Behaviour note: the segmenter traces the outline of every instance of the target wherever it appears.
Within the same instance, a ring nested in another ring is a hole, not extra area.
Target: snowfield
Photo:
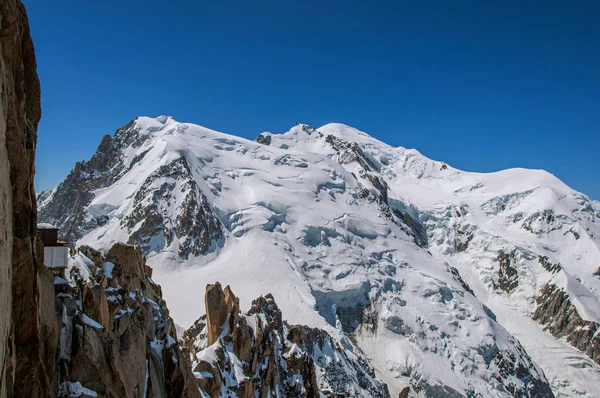
[[[232,288],[245,308],[258,296],[272,293],[287,322],[321,328],[339,340],[346,335],[367,356],[394,397],[408,384],[421,396],[470,396],[493,397],[518,396],[594,396],[600,389],[600,369],[592,351],[600,330],[592,334],[589,354],[575,348],[566,335],[555,337],[537,321],[542,315],[537,311],[542,289],[547,283],[562,290],[583,323],[596,328],[600,322],[600,277],[593,274],[600,269],[600,205],[543,170],[512,169],[493,173],[470,173],[425,157],[415,150],[391,147],[349,126],[332,123],[316,129],[300,124],[283,134],[262,133],[256,142],[163,117],[138,117],[129,130],[117,152],[122,168],[111,181],[96,189],[82,216],[78,244],[106,250],[116,241],[141,244],[154,271],[153,279],[161,285],[173,319],[186,328],[204,313],[204,287],[217,281]],[[42,193],[41,210],[59,196],[61,186]],[[100,178],[87,171],[80,179]],[[59,219],[41,219],[63,227]]]

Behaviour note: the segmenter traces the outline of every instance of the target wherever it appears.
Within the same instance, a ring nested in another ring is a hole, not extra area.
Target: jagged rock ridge
[[[41,117],[40,100],[40,86],[36,70],[36,60],[25,8],[20,0],[0,0],[0,245],[0,397],[24,396],[29,397],[45,396],[46,392],[56,388],[55,369],[55,354],[58,341],[58,320],[55,316],[52,302],[53,290],[51,274],[43,265],[43,251],[37,235],[36,221],[37,213],[34,185],[34,165],[38,123]]]
[[[165,160],[157,169],[148,174],[141,171],[137,176],[138,188],[126,212],[113,227],[126,233],[128,244],[140,244],[145,254],[172,246],[181,258],[204,254],[219,244],[223,237],[220,223],[193,177],[189,162],[185,156],[179,155]],[[75,242],[89,231],[107,226],[115,214],[115,206],[96,206],[92,204],[98,190],[109,187],[128,173],[139,171],[140,163],[151,149],[149,139],[155,131],[143,130],[134,120],[117,130],[113,136],[106,135],[89,161],[78,162],[64,182],[54,189],[42,192],[38,198],[40,202],[40,219],[60,227],[60,232],[69,242]],[[132,157],[131,151],[136,151]]]
[[[538,305],[533,317],[542,324],[557,338],[565,338],[571,344],[586,354],[597,363],[600,364],[600,323],[583,320],[575,307],[571,302],[568,295],[565,291],[554,284],[546,284],[539,295],[536,300]]]
[[[203,392],[213,398],[225,396],[250,397],[259,396],[314,397],[318,396],[333,397],[349,396],[356,397],[389,397],[387,387],[375,378],[374,371],[367,361],[347,339],[342,346],[325,331],[300,325],[290,325],[282,319],[282,314],[272,295],[262,296],[252,302],[251,308],[244,314],[240,309],[239,300],[228,286],[223,290],[220,283],[206,286],[206,315],[197,320],[183,335],[183,345],[193,364],[194,373]]]
[[[147,275],[152,270],[146,265],[139,246],[116,244],[104,255],[87,246],[81,247],[73,258],[68,280],[56,276],[54,283],[56,290],[56,307],[61,317],[61,325],[58,361],[60,370],[58,395],[62,397],[76,396],[81,392],[88,396],[115,397],[200,397],[189,362],[179,349],[175,327],[161,294],[161,288]]]

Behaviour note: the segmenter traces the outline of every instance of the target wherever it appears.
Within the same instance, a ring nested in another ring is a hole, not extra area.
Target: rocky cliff
[[[245,313],[240,310],[240,302],[228,286],[224,289],[217,283],[206,287],[206,315],[197,320],[183,335],[183,345],[193,364],[194,374],[203,393],[213,398],[224,396],[249,398],[257,396],[264,397],[276,396],[295,397],[389,397],[387,386],[377,380],[373,369],[368,362],[346,338],[341,344],[323,330],[300,325],[291,325],[284,321],[280,310],[271,295],[262,296],[253,301],[250,309]]]
[[[534,319],[545,325],[545,329],[551,332],[555,337],[564,339],[590,357],[596,363],[600,364],[600,324],[582,319],[577,310],[570,300],[568,295],[565,290],[554,284],[546,284],[542,289],[540,294],[536,299],[538,306],[533,316]]]
[[[40,86],[36,70],[36,61],[25,9],[19,0],[0,0],[0,110],[0,218],[0,396],[43,396],[56,389],[55,366],[55,354],[58,341],[58,323],[52,303],[53,291],[51,274],[43,267],[43,251],[37,235],[36,224],[37,212],[34,185],[34,164],[37,134],[37,126],[41,116],[40,99]]]
[[[43,248],[37,232],[37,208],[34,187],[34,165],[38,123],[41,117],[39,80],[36,71],[35,56],[25,9],[19,0],[0,0],[0,303],[0,397],[54,397],[58,396],[117,397],[200,397],[186,358],[180,355],[174,326],[162,297],[160,287],[152,281],[139,247],[120,244],[112,247],[105,256],[86,246],[75,258],[75,266],[66,279],[52,274],[44,265]]]
[[[59,379],[59,396],[70,397],[82,392],[89,396],[112,397],[200,397],[191,370],[191,365],[185,356],[181,356],[174,325],[162,296],[160,287],[151,280],[151,269],[146,265],[139,246],[116,244],[104,255],[89,247],[81,247],[72,260],[73,265],[66,280],[57,276],[54,283],[56,288],[56,309],[61,315],[61,325],[58,361],[60,366]]]
[[[183,155],[161,159],[161,166],[149,173],[140,172],[135,178],[143,184],[133,197],[132,210],[112,226],[111,219],[118,211],[117,206],[97,206],[93,203],[96,190],[110,186],[140,165],[153,147],[148,140],[156,131],[143,130],[135,120],[116,130],[114,136],[106,135],[89,161],[78,162],[65,180],[57,187],[39,194],[40,219],[60,227],[60,232],[69,242],[75,242],[88,232],[98,228],[110,228],[121,230],[128,236],[127,243],[141,245],[144,255],[166,249],[174,250],[182,258],[204,254],[219,245],[223,238],[222,228],[219,220],[193,177],[193,171],[188,160]],[[93,239],[94,245],[98,244],[98,239]],[[112,229],[108,235],[115,234]]]

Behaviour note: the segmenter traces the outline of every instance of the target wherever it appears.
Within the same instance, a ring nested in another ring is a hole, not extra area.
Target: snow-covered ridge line
[[[549,338],[542,325],[530,324],[545,285],[568,275],[571,282],[561,286],[581,319],[589,323],[596,318],[600,279],[594,275],[600,265],[600,206],[544,171],[513,169],[492,173],[469,173],[427,158],[415,150],[392,147],[343,124],[329,124],[316,129],[300,123],[283,134],[261,133],[255,142],[168,118],[139,118],[103,140],[92,160],[78,164],[66,180],[49,195],[40,208],[40,221],[52,222],[75,241],[106,249],[116,240],[140,244],[165,292],[174,319],[187,327],[201,315],[204,298],[197,288],[217,279],[231,286],[245,303],[270,292],[291,322],[325,330],[335,338],[352,338],[371,361],[394,396],[405,386],[439,388],[461,395],[509,396],[525,390],[543,392],[547,375],[555,392],[569,396],[576,391],[595,391],[597,366],[561,369],[534,345],[522,345],[511,333],[522,334],[521,325],[528,325],[526,342]],[[575,348],[565,346],[563,352],[570,358],[586,358]],[[501,366],[493,360],[502,352],[513,353]],[[516,375],[525,371],[532,375],[526,382]],[[516,315],[522,322],[509,322]]]

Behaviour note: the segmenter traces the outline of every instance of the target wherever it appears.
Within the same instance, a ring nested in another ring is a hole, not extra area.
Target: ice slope
[[[322,135],[333,135],[351,142],[357,142],[375,165],[378,173],[388,183],[390,204],[411,212],[430,227],[430,247],[443,255],[460,255],[455,248],[457,232],[449,230],[475,226],[480,234],[502,239],[502,247],[515,247],[546,255],[553,261],[561,264],[564,271],[556,283],[568,291],[583,318],[592,321],[598,321],[600,314],[598,301],[600,278],[590,277],[600,266],[600,204],[573,190],[554,176],[542,170],[511,169],[493,173],[474,173],[457,170],[443,163],[428,159],[415,150],[391,147],[353,128],[339,124],[329,124],[317,129]],[[272,146],[280,146],[311,152],[318,152],[333,156],[334,151],[322,144],[323,137],[292,129],[284,135],[272,135]],[[480,263],[484,255],[497,251],[489,248],[489,242],[475,245],[471,258],[460,258],[457,263],[469,262],[475,267],[479,266],[482,280],[492,282]],[[532,283],[522,284],[522,296],[531,299],[539,285],[548,281],[551,277],[528,274],[526,278],[535,279]],[[556,220],[550,225],[544,219],[544,212]]]
[[[353,128],[333,123],[316,130],[300,124],[284,134],[262,133],[261,144],[164,117],[135,119],[142,145],[121,147],[124,171],[112,185],[96,190],[86,212],[88,218],[106,217],[109,221],[90,230],[77,243],[107,249],[116,241],[128,241],[133,233],[121,223],[142,205],[156,205],[166,221],[178,217],[185,207],[180,194],[162,202],[154,193],[166,184],[175,192],[184,192],[190,185],[162,174],[159,180],[150,179],[156,170],[184,158],[192,178],[223,227],[223,240],[214,241],[207,254],[181,259],[177,241],[168,242],[163,233],[147,236],[147,255],[176,322],[187,327],[203,312],[204,285],[217,281],[231,286],[246,307],[255,296],[272,293],[288,321],[323,328],[334,336],[351,335],[358,346],[368,355],[393,395],[410,383],[422,396],[478,393],[484,396],[518,395],[520,391],[544,391],[544,371],[553,374],[555,393],[568,395],[594,387],[595,364],[586,362],[586,372],[574,365],[567,386],[536,336],[555,342],[571,357],[586,358],[568,345],[558,342],[534,322],[510,322],[514,313],[528,320],[535,307],[535,297],[541,286],[551,280],[565,289],[584,319],[598,320],[598,280],[590,275],[600,264],[598,238],[599,204],[574,191],[546,172],[518,169],[486,174],[465,172],[426,158],[414,150],[391,147]],[[515,251],[519,264],[516,288],[510,292],[498,290],[498,257],[500,250]],[[537,256],[546,255],[549,262],[562,264],[558,274],[544,270]],[[427,243],[418,245],[414,224],[424,225]],[[509,332],[525,337],[525,350]],[[44,196],[44,205],[52,200],[53,191]],[[517,371],[526,368],[527,378]],[[553,223],[546,221],[550,209]],[[540,367],[527,356],[528,350]]]
[[[338,135],[361,144],[362,149],[380,166],[379,172],[388,184],[390,201],[418,213],[431,231],[430,246],[445,255],[452,254],[457,255],[452,232],[448,233],[447,229],[471,226],[477,227],[478,233],[501,238],[503,247],[515,247],[546,255],[554,262],[561,264],[564,271],[559,284],[568,291],[583,317],[591,321],[599,321],[598,297],[600,293],[600,279],[591,277],[600,265],[600,206],[582,194],[573,190],[550,173],[542,170],[511,169],[493,173],[473,173],[460,171],[440,162],[433,161],[422,156],[417,151],[391,147],[347,126],[332,124],[318,129],[321,133]],[[527,274],[528,282],[521,285],[523,290],[519,293],[530,299],[539,284],[544,283],[549,279],[548,275]],[[471,258],[462,258],[457,263],[469,263],[476,267],[486,267],[481,265],[484,253],[494,252],[483,243],[475,245]],[[544,219],[544,212],[555,220],[548,222]],[[593,292],[592,299],[584,303],[589,292]],[[483,268],[479,274],[487,281]]]
[[[407,211],[420,218],[428,228],[429,248],[435,257],[456,267],[478,297],[498,314],[501,323],[522,340],[530,353],[543,367],[560,396],[576,396],[598,391],[598,366],[587,357],[567,344],[559,342],[529,319],[535,308],[534,300],[541,287],[548,282],[565,289],[582,319],[598,323],[600,309],[598,300],[600,281],[594,274],[599,266],[600,206],[582,194],[571,189],[551,174],[541,170],[510,169],[494,173],[468,173],[426,158],[413,150],[390,147],[355,129],[340,124],[330,124],[317,129],[324,135],[332,134],[353,142],[359,142],[362,149],[375,165],[378,173],[387,183],[390,204]],[[518,250],[521,254],[517,289],[508,295],[494,288],[498,272],[497,255],[500,250]],[[291,133],[280,136],[272,136],[272,145],[301,146],[308,150],[320,147],[313,140],[296,142]],[[540,265],[540,256],[544,256],[553,264],[560,264],[561,271],[549,272]],[[457,248],[457,243],[468,243],[468,248]]]

